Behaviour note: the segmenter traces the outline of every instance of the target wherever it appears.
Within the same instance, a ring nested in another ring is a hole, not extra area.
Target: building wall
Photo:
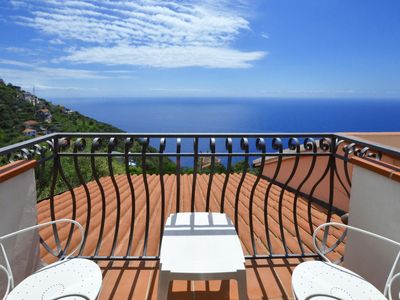
[[[394,240],[400,242],[400,221],[399,217],[400,213],[400,182],[392,179],[390,176],[383,176],[383,171],[378,171],[382,174],[355,165],[353,175],[353,186],[350,206],[349,225],[364,229]],[[387,277],[396,255],[399,251],[399,247],[355,232],[350,231],[348,235],[344,259],[345,266],[358,273],[376,286],[382,291]]]
[[[349,135],[363,139],[373,142],[388,146],[398,148],[400,151],[400,132],[377,132],[359,133],[355,132],[357,133],[346,133],[346,135]]]
[[[319,156],[316,159],[314,168],[308,180],[301,187],[300,191],[309,194],[313,193],[313,197],[317,198],[329,204],[330,178],[329,170],[324,177],[323,176],[328,165],[329,159],[328,157]],[[335,173],[334,188],[334,200],[333,205],[341,210],[348,211],[349,205],[349,198],[346,189],[350,193],[350,187],[347,181],[344,170],[344,163],[340,160],[336,160],[337,172],[342,182],[342,184]],[[292,179],[288,184],[288,186],[297,190],[310,169],[313,160],[311,156],[303,156],[300,157],[297,169]],[[285,183],[291,174],[295,163],[295,157],[290,157],[282,160],[280,170],[277,177],[278,182]],[[271,178],[274,174],[278,163],[277,159],[266,161],[266,163],[262,174]],[[352,171],[352,167],[349,163],[349,176],[351,176]],[[322,177],[322,181],[315,187],[314,187]]]

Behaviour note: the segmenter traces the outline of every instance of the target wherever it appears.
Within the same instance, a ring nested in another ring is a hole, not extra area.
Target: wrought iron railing
[[[316,255],[309,245],[312,233],[319,223],[328,222],[346,212],[351,190],[351,166],[350,157],[355,155],[380,160],[388,158],[400,159],[398,151],[342,135],[321,133],[303,134],[231,134],[142,134],[120,133],[55,133],[0,149],[0,159],[3,164],[14,160],[25,159],[38,159],[36,173],[38,194],[42,204],[48,207],[50,219],[56,219],[60,212],[60,202],[68,198],[68,217],[75,219],[80,217],[85,229],[85,238],[78,255],[95,259],[158,259],[158,246],[149,250],[149,245],[160,244],[163,228],[168,213],[184,211],[216,211],[229,213],[247,251],[247,258],[312,257]],[[59,250],[73,245],[73,226],[62,236],[54,226],[55,245]],[[97,229],[93,231],[94,211],[98,214]],[[43,238],[42,245],[51,252],[52,246]],[[153,224],[157,224],[156,235],[150,233],[155,231]],[[131,215],[126,225],[125,219],[127,214]],[[143,212],[143,217],[138,218],[138,211]],[[109,248],[103,248],[107,238]],[[110,184],[106,189],[105,184],[107,179]],[[157,188],[157,200],[153,194]],[[139,202],[138,187],[141,191]]]

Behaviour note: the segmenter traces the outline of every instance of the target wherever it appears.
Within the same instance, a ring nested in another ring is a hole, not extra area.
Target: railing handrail
[[[221,132],[215,133],[210,132],[190,133],[165,133],[161,132],[149,133],[144,132],[132,133],[127,132],[107,133],[86,132],[82,133],[76,132],[67,132],[63,133],[56,133],[59,135],[66,137],[89,137],[98,136],[105,137],[116,136],[139,137],[150,137],[148,136],[157,137],[201,137],[203,138],[220,137],[276,137],[277,136],[285,138],[286,137],[310,137],[333,136],[334,133],[294,133],[287,132],[279,133],[254,132],[248,133],[232,133],[228,132],[222,133]]]
[[[59,137],[60,133],[53,133],[51,134],[50,134],[38,137],[7,146],[0,148],[0,155],[5,155],[9,153],[14,152],[33,145],[47,141]]]
[[[118,132],[114,133],[110,132],[111,133],[79,132],[65,132],[67,133],[57,132],[24,141],[14,144],[6,146],[0,148],[0,155],[5,155],[12,152],[20,150],[27,147],[53,139],[63,137],[126,137],[141,138],[145,137],[162,138],[162,137],[175,138],[183,137],[188,138],[192,137],[207,138],[240,137],[254,138],[261,137],[269,138],[276,137],[288,138],[291,137],[331,137],[344,140],[350,142],[356,143],[362,146],[369,147],[393,156],[400,156],[400,150],[394,147],[375,142],[370,141],[357,137],[341,133],[328,133],[324,132],[320,133],[290,133],[286,132],[280,133],[267,133],[263,132],[253,133],[178,133],[122,133]]]
[[[396,157],[399,156],[400,158],[400,149],[387,145],[385,145],[381,143],[371,141],[354,136],[343,134],[335,133],[335,137],[345,140],[349,142],[352,142],[365,147],[370,147],[374,149]]]

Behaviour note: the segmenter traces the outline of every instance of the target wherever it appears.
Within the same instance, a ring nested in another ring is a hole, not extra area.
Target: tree
[[[233,167],[233,171],[237,173],[241,173],[242,172],[246,169],[248,171],[250,171],[250,165],[248,163],[246,164],[245,160],[241,160],[237,162],[236,162],[234,166]]]

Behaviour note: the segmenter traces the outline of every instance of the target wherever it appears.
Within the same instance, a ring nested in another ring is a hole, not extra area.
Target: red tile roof
[[[28,120],[23,123],[25,126],[35,126],[39,124],[40,123],[34,120]]]

